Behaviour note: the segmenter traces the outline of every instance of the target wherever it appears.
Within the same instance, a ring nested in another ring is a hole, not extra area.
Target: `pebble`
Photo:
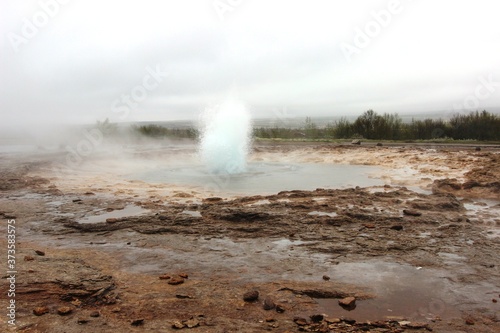
[[[140,326],[144,324],[144,319],[140,318],[142,319],[136,319],[131,322],[131,325],[134,326]]]
[[[64,307],[60,307],[57,309],[57,313],[60,315],[67,315],[72,313],[73,311],[73,309],[72,308],[67,306],[62,306]]]
[[[98,311],[94,311],[90,313],[90,317],[91,317],[95,318],[100,317],[100,312]]]
[[[324,318],[324,315],[320,314],[314,314],[316,315],[311,315],[310,317],[311,321],[317,323],[321,322]]]
[[[259,297],[259,292],[255,290],[251,291],[249,291],[245,293],[244,292],[243,299],[246,302],[252,302],[256,301]]]
[[[40,250],[35,250],[35,253],[40,256],[45,256],[45,252]]]
[[[330,280],[330,277],[326,275],[323,275],[322,279],[326,281]]]
[[[184,279],[181,277],[172,277],[168,282],[168,284],[173,285],[179,285],[184,283]]]
[[[24,257],[24,261],[33,261],[34,259],[34,257],[28,255]]]
[[[474,325],[475,323],[473,319],[469,318],[468,317],[465,321],[466,324],[469,325]]]
[[[178,276],[182,277],[180,278],[188,279],[188,274],[186,273],[179,273]]]
[[[33,312],[36,316],[40,316],[45,314],[49,312],[49,309],[47,307],[43,306],[42,307],[38,307],[33,310]]]
[[[276,306],[276,304],[274,302],[271,297],[266,297],[263,303],[263,309],[266,310],[271,310],[275,308]]]
[[[159,279],[162,280],[167,280],[171,278],[171,276],[166,274],[159,276]]]
[[[178,321],[174,321],[172,324],[172,328],[177,329],[181,329],[185,327],[185,326],[182,322]]]
[[[85,318],[78,318],[77,321],[77,323],[81,325],[81,324],[85,324],[89,322],[89,320]]]
[[[355,297],[346,297],[338,301],[339,305],[343,306],[344,307],[350,307],[354,306],[356,301]]]
[[[107,218],[106,221],[106,223],[111,224],[118,222],[118,219],[116,218]]]
[[[277,304],[279,305],[276,305],[276,312],[279,313],[283,313],[285,312],[285,308],[281,305]]]
[[[394,230],[399,231],[403,230],[403,226],[401,225],[394,225],[393,227],[392,225],[390,229]]]
[[[194,318],[190,319],[184,322],[185,325],[189,328],[194,328],[200,326],[200,324],[198,320]]]
[[[296,324],[300,326],[304,326],[308,324],[307,320],[304,318],[299,317],[295,317],[293,320]]]
[[[413,216],[421,216],[422,214],[423,213],[414,210],[410,210],[404,209],[403,212],[404,215]]]

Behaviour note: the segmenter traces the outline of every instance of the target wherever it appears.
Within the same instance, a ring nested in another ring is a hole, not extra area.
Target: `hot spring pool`
[[[373,166],[320,164],[299,164],[263,163],[249,163],[246,172],[238,174],[222,174],[210,173],[203,165],[196,165],[172,166],[129,175],[130,180],[140,180],[150,183],[160,183],[203,188],[208,191],[236,194],[270,194],[285,190],[313,190],[317,188],[346,188],[358,186],[362,187],[384,185],[384,181],[375,177],[380,174],[381,168]]]

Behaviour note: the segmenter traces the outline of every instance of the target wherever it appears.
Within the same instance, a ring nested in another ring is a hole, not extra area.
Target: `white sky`
[[[380,113],[389,112],[408,113],[431,111],[447,113],[465,108],[498,110],[500,106],[500,44],[499,3],[493,0],[455,1],[400,0],[397,12],[391,15],[390,22],[381,26],[370,13],[387,10],[394,1],[278,0],[99,0],[0,0],[0,30],[3,37],[0,43],[0,105],[1,125],[16,126],[22,123],[42,124],[46,122],[93,122],[107,118],[117,121],[194,119],[205,107],[219,103],[229,95],[236,96],[248,106],[255,117],[276,117],[285,111],[288,116],[320,116],[360,114],[370,108]],[[340,46],[354,43],[357,29],[365,30],[366,26],[381,29],[348,62]],[[148,76],[147,68],[168,72],[158,84]],[[59,4],[52,18],[40,4]],[[229,6],[221,17],[213,4]],[[121,98],[136,91],[128,106]],[[25,27],[32,23],[40,25],[35,33]],[[481,83],[481,78],[494,82],[487,86]],[[150,89],[141,88],[145,79]]]

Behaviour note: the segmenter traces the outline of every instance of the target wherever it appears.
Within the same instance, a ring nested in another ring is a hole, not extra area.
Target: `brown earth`
[[[257,147],[252,159],[291,159],[302,162],[380,165],[389,168],[384,176],[396,185],[365,188],[284,191],[273,195],[235,197],[222,194],[218,197],[200,191],[134,182],[124,184],[111,173],[102,175],[83,172],[70,176],[51,173],[46,156],[10,156],[0,161],[0,216],[4,222],[16,219],[16,326],[9,325],[5,314],[0,321],[1,329],[25,332],[168,332],[180,330],[204,332],[415,332],[432,330],[439,332],[496,332],[500,330],[500,312],[496,300],[500,299],[500,253],[498,189],[499,152],[494,149],[480,152],[455,148],[417,147],[372,147],[263,145]],[[391,174],[390,169],[404,165],[416,171],[409,176]],[[337,301],[346,297],[355,297],[355,309],[343,309]],[[398,185],[417,185],[431,189],[432,193],[418,193]],[[106,217],[128,209],[141,211],[128,216]],[[6,295],[10,286],[6,278],[0,286],[1,295]],[[87,215],[96,218],[94,223],[81,223]],[[2,297],[1,308],[6,310],[8,298]],[[0,242],[1,248],[8,248],[5,236]],[[6,256],[2,256],[2,266],[7,267]],[[244,295],[253,294],[254,302]]]

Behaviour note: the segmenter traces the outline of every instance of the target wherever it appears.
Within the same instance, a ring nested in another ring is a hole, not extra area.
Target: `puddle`
[[[127,205],[124,209],[111,211],[112,212],[106,212],[102,214],[89,216],[83,218],[77,221],[79,223],[98,223],[105,222],[109,218],[120,218],[145,214],[150,211],[139,206],[133,205]]]
[[[356,308],[350,311],[338,306],[338,299],[317,299],[319,313],[324,313],[331,317],[347,317],[359,320],[378,320],[387,316],[402,316],[413,320],[434,318],[438,316],[442,318],[450,318],[460,313],[455,304],[458,299],[451,283],[446,277],[447,273],[443,271],[380,261],[372,261],[359,263],[341,263],[332,269],[328,273],[334,280],[368,287],[372,289],[377,296],[375,299],[356,301]]]
[[[335,212],[330,212],[332,213],[317,211],[313,211],[309,213],[308,214],[308,215],[317,216],[323,216],[336,217],[338,214]]]

